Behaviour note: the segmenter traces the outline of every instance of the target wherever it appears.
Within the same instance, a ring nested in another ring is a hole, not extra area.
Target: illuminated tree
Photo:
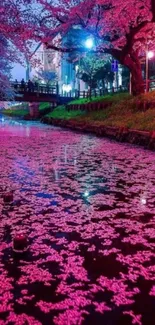
[[[132,87],[134,95],[144,92],[144,88],[139,57],[144,54],[147,42],[151,50],[155,39],[155,0],[83,0],[79,1],[75,0],[61,0],[57,2],[45,0],[36,0],[36,2],[29,0],[1,0],[0,13],[0,34],[8,41],[7,50],[7,60],[13,61],[17,60],[18,52],[23,53],[28,60],[36,43],[41,42],[47,44],[47,47],[63,52],[73,53],[74,51],[85,52],[85,47],[83,42],[75,42],[74,46],[66,46],[62,41],[71,28],[78,26],[83,31],[94,38],[95,45],[91,52],[98,53],[105,53],[111,55],[130,70],[132,74]]]
[[[56,34],[61,33],[62,37],[64,36],[73,25],[80,26],[84,30],[93,35],[96,43],[95,49],[92,51],[110,54],[122,64],[129,68],[129,69],[132,74],[132,87],[134,95],[144,92],[144,84],[141,71],[141,66],[139,56],[142,55],[145,50],[146,42],[149,42],[151,47],[154,39],[154,33],[155,29],[154,25],[155,19],[155,0],[132,0],[128,1],[122,0],[85,0],[77,3],[73,1],[60,1],[59,4],[54,5],[45,0],[39,0],[44,9],[42,13],[41,21],[42,31],[44,28],[44,36],[43,41],[46,42],[48,47],[64,52],[71,52],[77,48],[81,51],[85,51],[85,49],[80,47],[80,44],[75,44],[74,48],[68,48],[55,43],[54,40]]]
[[[32,45],[32,39],[36,40],[35,39],[35,27],[36,15],[34,18],[29,14],[32,8],[31,4],[31,0],[22,0],[18,1],[14,0],[1,0],[0,7],[0,91],[1,97],[10,97],[10,76],[11,64],[14,62],[18,62],[23,63],[26,55],[28,56],[30,54]]]
[[[107,78],[107,73],[111,71],[111,65],[109,66],[108,64],[108,72],[106,69],[107,65],[106,61],[102,58],[95,56],[97,55],[92,55],[89,53],[88,53],[80,60],[79,71],[78,70],[81,79],[85,82],[87,83],[90,88],[90,92],[93,88],[96,88],[99,81],[104,81],[102,84],[103,88],[104,87],[106,76]]]

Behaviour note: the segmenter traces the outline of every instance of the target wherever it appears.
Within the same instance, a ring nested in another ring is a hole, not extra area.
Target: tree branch
[[[153,16],[152,21],[155,22],[155,0],[151,0],[151,8],[152,14]]]

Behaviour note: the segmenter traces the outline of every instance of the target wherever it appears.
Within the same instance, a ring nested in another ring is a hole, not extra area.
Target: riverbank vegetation
[[[105,109],[97,111],[93,111],[89,112],[78,109],[79,110],[73,110],[68,111],[65,106],[59,106],[47,115],[48,117],[58,119],[68,119],[86,122],[91,124],[94,123],[98,125],[114,126],[121,127],[136,129],[141,130],[151,131],[155,130],[155,91],[148,94],[144,94],[136,97],[136,98],[126,94],[119,95],[107,96],[106,99],[113,103],[111,106]],[[73,101],[72,104],[84,104],[80,98],[79,100]]]
[[[6,109],[2,111],[3,114],[8,116],[17,117],[23,118],[29,114],[29,112],[28,103],[26,106],[25,103],[21,104],[23,105],[19,104],[21,105],[11,106],[11,108],[10,109]],[[40,103],[39,107],[39,111],[42,113],[46,112],[45,113],[46,115],[47,111],[48,107],[49,109],[50,104],[45,102],[41,103]]]
[[[54,119],[75,120],[85,122],[91,124],[96,123],[94,124],[100,125],[113,126],[129,128],[141,130],[151,131],[155,130],[155,91],[154,91],[147,94],[143,94],[139,96],[135,97],[131,96],[126,93],[110,95],[89,99],[77,99],[69,103],[69,105],[79,105],[77,110],[69,110],[63,105],[59,106],[54,109],[50,113],[46,114],[46,111],[49,107],[49,103],[40,103],[39,108],[40,112],[45,112],[46,116]],[[110,107],[100,110],[89,111],[80,108],[81,104],[95,103],[100,101],[101,102],[110,102]],[[2,112],[6,115],[24,118],[28,113],[28,108],[13,108]]]

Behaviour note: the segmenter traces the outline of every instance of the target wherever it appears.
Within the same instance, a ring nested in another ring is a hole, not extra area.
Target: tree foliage
[[[114,74],[111,70],[111,62],[105,57],[103,58],[99,56],[93,55],[89,53],[83,57],[80,61],[79,70],[79,77],[85,82],[89,85],[90,89],[92,88],[96,88],[100,86],[104,88],[106,87],[108,83],[112,83],[114,79]]]
[[[155,0],[103,0],[62,0],[58,1],[40,0],[32,1],[34,0],[1,0],[0,13],[0,33],[7,42],[7,51],[3,51],[3,56],[7,55],[7,60],[12,61],[18,60],[17,55],[18,51],[24,53],[27,59],[31,56],[34,46],[37,42],[43,42],[47,47],[58,51],[72,53],[75,51],[82,53],[86,51],[83,43],[77,41],[71,47],[61,41],[66,37],[66,35],[72,28],[77,27],[83,32],[93,36],[95,42],[95,46],[91,51],[95,53],[104,53],[109,54],[116,58],[120,63],[128,68],[132,74],[132,87],[135,95],[144,91],[144,88],[139,57],[144,54],[147,42],[150,50],[154,47],[155,33]]]
[[[89,85],[90,89],[95,88],[96,88],[97,84],[97,80],[95,77],[96,74],[99,69],[104,65],[104,61],[101,59],[100,59],[93,55],[89,54],[85,55],[80,61],[79,70],[80,78]]]
[[[77,48],[82,51],[86,50],[78,44],[75,44],[74,48],[67,48],[55,43],[54,38],[57,33],[61,33],[62,37],[66,34],[69,29],[74,25],[79,26],[84,30],[93,35],[96,41],[95,52],[107,53],[113,56],[122,64],[129,68],[132,74],[132,80],[134,92],[136,94],[144,91],[143,81],[141,72],[141,68],[139,59],[139,55],[145,50],[146,42],[149,42],[149,46],[152,47],[155,34],[155,28],[154,24],[155,20],[155,0],[132,0],[128,1],[122,0],[86,0],[78,2],[71,1],[71,2],[62,0],[54,6],[45,0],[40,0],[40,2],[44,8],[41,20],[44,26],[45,36],[42,41],[46,42],[48,47],[65,52],[71,52]],[[54,42],[50,42],[52,38]]]
[[[23,63],[26,58],[31,55],[31,53],[33,50],[33,42],[39,41],[36,38],[36,24],[38,20],[37,14],[33,15],[32,12],[33,7],[32,6],[31,0],[19,0],[21,1],[13,0],[1,0],[0,5],[0,89],[1,97],[4,96],[8,98],[10,95],[10,76],[11,64],[14,62],[18,62]],[[37,36],[39,32],[39,29],[37,29]]]
[[[38,79],[40,79],[45,81],[47,85],[51,85],[54,81],[56,81],[57,76],[55,72],[53,71],[45,71],[47,70],[38,72]]]

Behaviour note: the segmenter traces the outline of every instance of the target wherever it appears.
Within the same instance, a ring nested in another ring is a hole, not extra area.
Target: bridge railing
[[[34,83],[28,84],[30,83],[18,83],[14,82],[12,83],[12,87],[18,94],[18,92],[27,93],[33,93],[50,94],[58,94],[57,87],[55,86],[42,85],[42,84],[37,85]]]
[[[57,96],[57,98],[61,97],[63,99],[67,101],[79,98],[88,98],[105,96],[105,95],[114,93],[123,92],[127,92],[130,90],[126,87],[122,86],[117,87],[105,88],[96,89],[80,91],[78,90],[72,90],[69,92],[64,92],[60,93],[59,90],[58,85],[54,85],[50,86],[42,84],[28,83],[18,83],[14,82],[13,84],[12,82],[12,87],[15,91],[16,94],[20,93],[25,94],[36,94],[36,96],[39,96],[39,94],[43,94],[44,96],[49,95],[54,95],[53,97]],[[148,85],[149,83],[149,89],[150,91],[155,89],[155,80],[149,80]]]
[[[122,92],[128,91],[129,90],[125,87],[120,86],[118,87],[106,88],[102,89],[104,88],[97,89],[87,90],[82,91],[76,90],[68,92],[63,92],[59,95],[63,97],[81,98],[87,98],[94,97],[103,96],[107,94]]]
[[[74,98],[88,98],[93,97],[102,96],[109,93],[113,93],[127,91],[127,89],[126,88],[121,86],[117,87],[108,88],[104,88],[80,91],[78,90],[72,90],[68,92],[64,92],[60,93],[59,90],[58,85],[55,85],[51,86],[39,84],[31,83],[22,83],[13,82],[12,84],[12,88],[14,89],[16,93],[25,93],[30,94],[28,93],[45,94],[49,94],[53,95],[53,94],[57,95],[61,97]]]

